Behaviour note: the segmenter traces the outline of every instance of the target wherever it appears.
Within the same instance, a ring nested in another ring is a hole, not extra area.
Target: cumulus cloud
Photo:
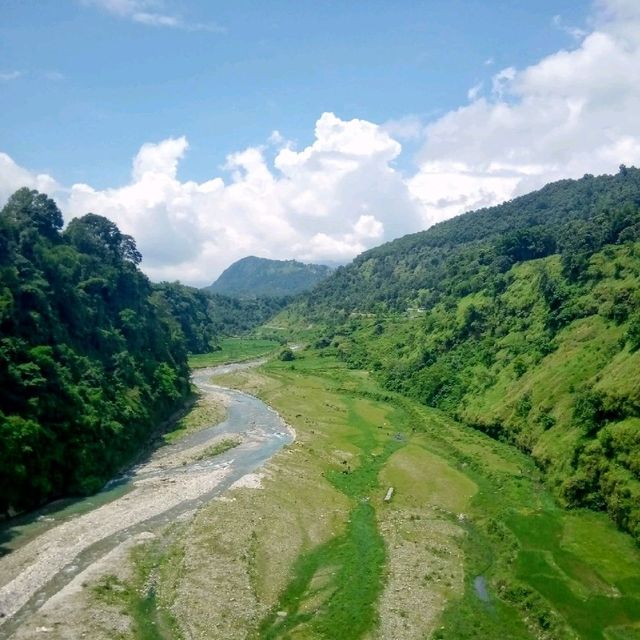
[[[47,174],[35,174],[21,167],[7,154],[0,152],[0,204],[3,204],[14,191],[21,187],[27,187],[41,191],[50,194],[55,194],[59,192],[60,186],[52,177]]]
[[[179,279],[199,284],[209,283],[233,260],[252,254],[276,258],[296,258],[307,261],[347,261],[365,249],[423,226],[420,209],[400,174],[391,165],[401,151],[401,145],[380,126],[361,120],[344,121],[329,112],[317,120],[314,143],[298,151],[278,133],[269,138],[276,155],[271,163],[267,159],[267,147],[252,147],[230,155],[225,166],[230,178],[215,177],[202,183],[179,180],[177,173],[179,163],[189,148],[186,138],[171,138],[156,144],[144,144],[134,159],[130,183],[115,189],[97,190],[86,184],[74,184],[63,202],[67,219],[90,211],[109,217],[124,231],[134,236],[144,256],[143,266],[153,279]]]
[[[498,203],[560,178],[615,171],[618,164],[640,164],[640,121],[637,116],[640,105],[640,4],[635,0],[602,0],[596,4],[593,29],[590,34],[572,33],[582,41],[572,49],[559,51],[522,70],[507,66],[492,77],[492,93],[488,98],[474,92],[469,95],[471,103],[447,114],[427,126],[425,143],[419,155],[419,171],[408,181],[412,194],[420,200],[429,219],[438,220],[463,211]]]
[[[468,210],[496,204],[556,179],[616,171],[619,163],[640,165],[640,4],[635,0],[598,0],[589,32],[567,49],[555,53],[526,68],[505,67],[470,90],[467,104],[427,122],[412,116],[380,125],[360,119],[345,120],[326,112],[316,121],[314,141],[300,150],[280,132],[274,132],[263,146],[254,146],[228,155],[224,174],[199,183],[179,178],[178,165],[189,149],[185,136],[142,145],[134,159],[128,184],[101,190],[82,183],[63,189],[49,175],[35,175],[17,165],[9,156],[0,153],[0,201],[22,184],[57,195],[67,219],[90,211],[107,216],[136,239],[144,257],[143,267],[154,280],[178,278],[193,284],[208,284],[234,260],[252,254],[275,258],[296,258],[307,261],[347,261],[365,249]],[[413,171],[403,175],[395,166],[403,150],[399,140],[421,145]],[[100,0],[117,11],[160,11],[160,4],[146,0]]]

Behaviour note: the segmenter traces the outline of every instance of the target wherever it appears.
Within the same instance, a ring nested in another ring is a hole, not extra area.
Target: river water
[[[201,393],[215,395],[227,405],[227,415],[224,421],[185,437],[175,444],[162,446],[154,452],[149,461],[139,465],[123,476],[115,479],[99,494],[81,500],[53,505],[13,523],[0,532],[3,550],[7,552],[0,561],[0,638],[7,638],[50,598],[61,590],[76,576],[124,541],[142,532],[153,532],[188,514],[222,493],[243,477],[257,469],[293,438],[292,431],[275,411],[258,399],[248,394],[209,383],[212,376],[254,367],[264,361],[253,361],[196,370],[191,378]],[[201,451],[210,442],[218,441],[222,435],[240,438],[241,444],[211,459],[200,459],[189,455],[190,450]]]

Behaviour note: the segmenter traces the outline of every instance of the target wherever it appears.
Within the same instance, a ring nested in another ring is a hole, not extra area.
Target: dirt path
[[[203,504],[252,472],[294,437],[292,432],[277,414],[266,405],[250,395],[216,386],[208,382],[212,375],[229,371],[229,366],[197,370],[193,378],[202,393],[213,396],[227,407],[227,420],[192,434],[175,444],[158,448],[147,462],[134,468],[128,481],[128,491],[113,500],[79,515],[59,521],[51,518],[50,526],[0,560],[0,638],[8,638],[28,619],[76,577],[100,561],[115,548],[141,533],[153,531]],[[231,435],[242,441],[237,447],[211,459],[202,459],[203,452],[219,441]],[[255,362],[236,365],[233,369],[255,367]]]

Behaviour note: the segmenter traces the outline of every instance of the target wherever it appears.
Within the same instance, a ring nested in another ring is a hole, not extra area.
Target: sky
[[[219,2],[211,0],[0,0],[0,205],[21,185],[44,191],[56,199],[67,221],[90,211],[108,217],[135,238],[143,256],[142,268],[154,280],[178,280],[199,286],[211,283],[231,262],[247,255],[345,264],[361,251],[472,209],[497,204],[561,178],[615,172],[620,164],[640,164],[640,4],[637,0],[339,0],[288,0]]]

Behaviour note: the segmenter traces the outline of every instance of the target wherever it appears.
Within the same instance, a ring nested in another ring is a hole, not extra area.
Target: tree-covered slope
[[[549,483],[565,504],[605,509],[618,524],[640,541],[640,216],[640,171],[625,168],[618,175],[563,182],[491,210],[468,214],[431,232],[410,236],[365,254],[315,289],[303,309],[325,328],[315,344],[339,355],[354,366],[369,368],[387,388],[402,392],[529,452],[546,472]],[[340,288],[349,302],[343,314],[331,313],[334,291]],[[383,281],[388,297],[377,296]],[[553,206],[541,206],[554,194]]]
[[[153,300],[173,322],[173,330],[181,336],[189,354],[203,354],[219,348],[221,338],[245,334],[262,325],[275,315],[290,302],[291,298],[285,297],[262,296],[255,298],[240,298],[212,293],[184,285],[179,282],[153,284]]]
[[[285,296],[294,295],[309,289],[328,276],[331,271],[330,267],[322,265],[306,264],[293,260],[281,261],[249,256],[234,263],[224,271],[214,283],[206,289],[211,292],[244,298],[262,296]]]
[[[0,213],[0,514],[28,508],[57,496],[94,491],[138,449],[154,427],[181,403],[189,391],[185,336],[137,265],[141,259],[132,238],[123,234],[107,219],[91,214],[73,220],[62,233],[62,217],[54,202],[42,194],[23,188],[12,196]]]
[[[328,278],[307,295],[309,310],[322,313],[330,310],[369,311],[376,309],[404,310],[408,307],[428,307],[448,295],[459,296],[479,289],[487,278],[504,271],[514,262],[547,256],[559,252],[580,256],[610,239],[601,237],[604,230],[602,221],[621,214],[626,204],[635,209],[640,203],[640,169],[622,167],[618,174],[595,177],[588,174],[579,180],[563,180],[501,205],[468,213],[435,225],[425,231],[403,237],[363,253],[347,266],[339,268]]]

